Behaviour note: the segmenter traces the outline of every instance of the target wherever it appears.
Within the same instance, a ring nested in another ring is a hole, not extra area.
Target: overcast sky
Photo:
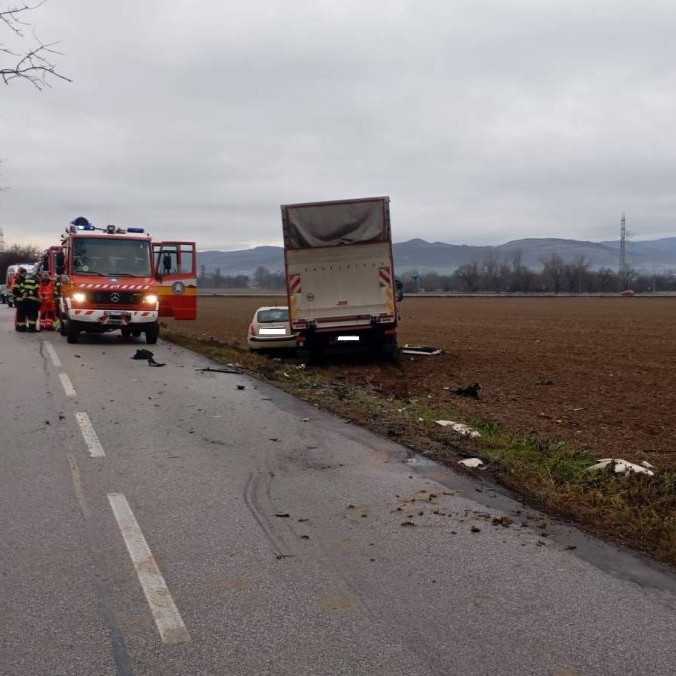
[[[196,239],[201,247],[230,249],[280,242],[280,203],[390,194],[394,238],[399,241],[415,237],[458,243],[498,243],[526,236],[559,236],[590,239],[616,238],[621,211],[625,210],[637,239],[676,234],[676,6],[672,0],[410,0],[200,0],[50,0],[32,16],[42,41],[61,40],[58,67],[74,80],[39,93],[21,81],[0,87],[0,181],[0,224],[7,239],[49,244],[72,218],[83,214],[95,223],[146,226],[156,237]]]

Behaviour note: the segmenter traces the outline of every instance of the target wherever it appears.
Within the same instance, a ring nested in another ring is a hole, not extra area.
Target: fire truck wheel
[[[66,335],[68,344],[74,344],[78,342],[79,338],[80,330],[74,322],[68,321],[66,329]]]
[[[121,334],[123,338],[127,339],[131,337],[132,335],[132,330],[129,328],[122,328],[121,330]]]
[[[145,329],[145,339],[147,344],[156,344],[159,336],[159,324],[154,324]]]

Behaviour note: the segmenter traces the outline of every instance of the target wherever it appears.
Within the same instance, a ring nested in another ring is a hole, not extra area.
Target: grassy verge
[[[272,382],[283,390],[399,442],[435,460],[456,466],[459,458],[475,455],[486,461],[488,474],[538,508],[577,522],[588,531],[611,538],[647,553],[662,561],[676,565],[676,471],[658,471],[654,477],[642,475],[620,476],[610,471],[588,472],[587,468],[597,460],[589,453],[558,441],[531,436],[519,436],[487,420],[465,420],[481,432],[480,439],[468,439],[434,423],[439,419],[459,420],[450,403],[439,404],[430,398],[398,398],[364,385],[343,382],[338,376],[320,368],[303,368],[290,360],[275,361],[214,340],[203,340],[174,331],[164,330],[163,337],[222,363],[236,363],[256,377]]]

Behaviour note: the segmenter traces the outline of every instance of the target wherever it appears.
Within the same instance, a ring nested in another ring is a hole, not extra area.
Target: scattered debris
[[[450,427],[459,434],[473,438],[477,438],[481,436],[480,432],[462,423],[457,422],[449,420],[436,420],[435,423],[443,427]]]
[[[280,518],[289,518],[291,514],[283,512],[277,512],[279,513],[275,513],[275,517]]]
[[[437,356],[442,354],[443,350],[436,347],[426,346],[410,345],[406,344],[401,350],[401,354],[424,356]]]
[[[223,373],[226,374],[238,374],[241,372],[237,369],[233,368],[218,368],[207,367],[203,368],[198,368],[194,370],[201,372]]]
[[[496,526],[501,526],[505,528],[509,528],[513,521],[510,517],[506,516],[499,517],[493,517],[492,524]]]
[[[279,438],[274,437],[270,437],[272,438],[269,438],[269,440],[275,442],[279,442]]]
[[[472,526],[470,530],[473,533],[477,533],[481,532],[481,529],[477,526]]]
[[[571,551],[577,549],[577,546],[573,545],[567,545],[565,548],[566,551]]]
[[[403,527],[414,527],[416,524],[414,522],[410,521],[404,521],[406,522],[402,522],[401,525]]]
[[[484,466],[484,462],[479,458],[473,457],[475,458],[469,458],[462,460],[458,461],[458,464],[462,465],[469,468],[480,468]]]
[[[478,383],[474,383],[465,387],[460,387],[453,390],[453,393],[457,395],[472,398],[478,399],[481,387]]]
[[[305,534],[300,536],[301,539],[308,540],[310,539],[310,536]]]
[[[134,360],[143,360],[147,361],[149,366],[158,367],[162,367],[166,365],[165,363],[159,363],[154,360],[154,353],[146,349],[138,349],[132,358]]]
[[[245,390],[245,386],[243,385],[237,385],[237,390]]]
[[[308,522],[309,520],[309,518],[299,518],[297,521],[300,523]]]
[[[654,472],[646,466],[638,465],[622,459],[614,458],[605,458],[586,469],[589,471],[594,470],[600,470],[612,467],[616,474],[624,474],[635,473],[644,474],[650,476],[654,476]]]

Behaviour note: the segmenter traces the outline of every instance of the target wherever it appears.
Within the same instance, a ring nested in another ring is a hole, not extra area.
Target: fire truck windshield
[[[131,276],[146,277],[151,276],[149,241],[129,239],[76,237],[73,242],[73,274],[108,276]]]

